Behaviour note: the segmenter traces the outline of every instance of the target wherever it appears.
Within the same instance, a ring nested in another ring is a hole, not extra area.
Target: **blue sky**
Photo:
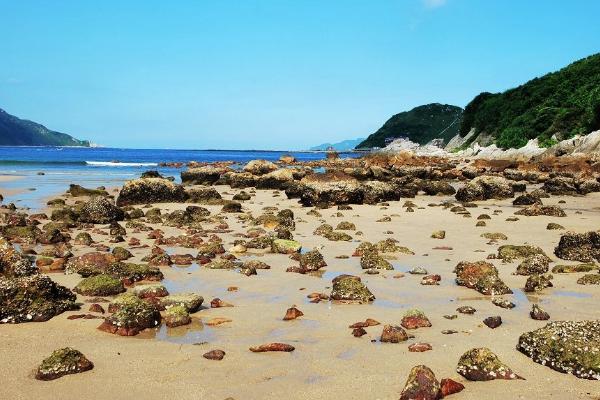
[[[480,91],[501,91],[558,68],[575,60],[600,51],[600,1],[380,0],[298,0],[130,1],[0,0],[0,106],[10,113],[45,124],[50,128],[112,147],[177,148],[301,149],[321,143],[366,136],[374,131],[392,115],[421,104],[440,102],[464,106]]]

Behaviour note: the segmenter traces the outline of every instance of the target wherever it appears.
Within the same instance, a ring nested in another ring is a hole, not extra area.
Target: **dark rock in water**
[[[172,328],[185,325],[191,323],[191,318],[188,311],[185,306],[179,305],[175,305],[166,309],[164,318],[166,326]]]
[[[465,388],[464,385],[449,378],[443,378],[440,382],[442,398],[450,395],[453,394],[461,392]]]
[[[161,316],[156,306],[148,302],[142,300],[133,294],[129,293],[125,293],[114,300],[111,304],[114,313],[108,317],[98,328],[103,331],[124,336],[133,336],[145,329],[157,326],[161,320]]]
[[[5,277],[17,277],[33,275],[38,273],[38,269],[29,258],[25,256],[18,251],[6,240],[0,237],[0,276]]]
[[[554,254],[561,259],[584,262],[600,261],[600,231],[591,231],[586,233],[567,233],[561,236],[561,238],[557,247],[555,247]]]
[[[563,209],[557,206],[545,206],[534,204],[515,212],[515,215],[534,216],[542,216],[563,217],[567,216]]]
[[[222,360],[226,354],[223,350],[217,350],[212,350],[204,354],[203,355],[204,358],[211,360]]]
[[[400,397],[400,400],[413,400],[417,399],[422,400],[437,400],[441,398],[441,387],[432,370],[424,365],[419,365],[412,368]]]
[[[145,178],[141,179],[137,179],[126,182],[122,188],[117,199],[117,205],[120,206],[140,204],[163,203],[172,202],[176,203],[183,202],[187,199],[187,194],[182,186],[174,183],[166,179],[156,178]]]
[[[105,189],[91,189],[85,188],[79,185],[74,184],[70,184],[70,188],[66,191],[74,197],[87,196],[109,196]]]
[[[393,343],[399,343],[408,340],[408,335],[402,327],[398,326],[388,325],[384,325],[380,338],[380,342]]]
[[[560,321],[549,323],[544,327],[521,335],[518,342],[517,349],[531,358],[536,362],[549,367],[557,371],[571,374],[580,378],[600,380],[600,321],[594,320],[592,321]]]
[[[58,285],[45,275],[33,275],[24,277],[11,278],[0,277],[0,323],[42,322],[66,311],[75,310],[79,308],[75,302],[76,297],[68,288]]]
[[[534,274],[529,276],[526,282],[524,289],[525,292],[539,292],[548,287],[554,287],[551,281],[554,277],[550,274]]]
[[[125,291],[125,288],[120,280],[109,275],[100,274],[86,278],[79,282],[73,290],[75,292],[87,296],[109,296],[119,294]]]
[[[550,319],[550,315],[545,311],[537,304],[533,304],[530,313],[531,318],[535,320],[546,320]]]
[[[498,327],[502,324],[502,320],[500,316],[491,316],[493,317],[488,317],[483,320],[483,323],[487,326],[492,329],[494,329]]]
[[[84,372],[93,369],[94,365],[80,351],[68,347],[60,349],[54,351],[49,357],[42,361],[36,372],[35,379],[47,381],[56,379],[68,374],[72,374]]]
[[[512,372],[511,368],[501,362],[497,355],[487,348],[475,348],[463,354],[459,360],[457,368],[457,372],[468,380],[475,381],[487,381],[497,379],[524,379]]]
[[[419,310],[414,309],[406,312],[402,318],[401,323],[402,327],[406,329],[414,329],[426,327],[432,327],[431,323],[424,313]]]
[[[477,262],[460,262],[455,268],[455,272],[457,276],[456,281],[458,285],[474,289],[485,295],[499,295],[512,293],[511,289],[507,287],[505,283],[498,277],[498,271],[494,265],[484,261]]]
[[[375,296],[370,291],[361,281],[360,277],[345,274],[338,276],[332,280],[333,288],[330,297],[332,300],[353,301],[366,303],[374,300]]]
[[[95,196],[90,199],[89,201],[85,202],[79,213],[79,221],[88,223],[99,224],[104,224],[117,221],[120,221],[124,219],[124,212],[105,197]]]
[[[493,176],[481,176],[472,180],[462,187],[458,189],[455,196],[458,201],[465,202],[469,202],[478,200],[497,199],[502,199],[514,197],[514,190],[512,186],[505,178]]]

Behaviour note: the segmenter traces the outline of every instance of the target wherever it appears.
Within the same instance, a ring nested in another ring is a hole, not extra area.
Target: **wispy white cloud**
[[[423,3],[425,7],[429,9],[433,9],[438,8],[444,6],[447,2],[447,0],[422,0]]]

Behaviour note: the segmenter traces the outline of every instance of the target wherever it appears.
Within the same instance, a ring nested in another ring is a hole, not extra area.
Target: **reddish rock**
[[[409,344],[408,350],[411,352],[423,352],[427,351],[432,350],[432,346],[428,343],[415,343],[410,345]]]
[[[349,326],[349,328],[357,328],[368,327],[373,326],[380,325],[380,322],[370,318],[369,318],[364,321],[358,322],[357,322]]]
[[[400,400],[437,400],[441,398],[440,384],[431,369],[423,365],[419,365],[412,368],[400,397]]]
[[[353,329],[352,334],[355,337],[361,337],[366,334],[367,334],[366,330],[362,327],[357,327]]]
[[[428,275],[422,278],[421,282],[421,285],[439,285],[439,283],[441,280],[441,276],[437,274],[433,274],[435,275]]]
[[[295,307],[292,307],[287,310],[285,315],[283,319],[284,321],[291,320],[295,319],[304,315],[302,311],[301,311]]]
[[[385,325],[382,332],[380,339],[381,342],[396,343],[402,342],[408,340],[408,336],[406,332],[402,327],[389,325]]]
[[[231,307],[234,305],[223,301],[219,298],[214,298],[211,302],[210,304],[211,308]]]
[[[224,351],[220,350],[216,349],[218,350],[212,350],[204,354],[203,355],[204,358],[211,360],[222,360],[224,357],[226,353]]]
[[[487,326],[492,329],[494,329],[498,327],[502,324],[502,320],[500,316],[491,316],[493,317],[488,317],[483,320],[483,323]]]
[[[100,319],[104,317],[94,315],[92,314],[75,314],[67,317],[68,320],[83,319]]]
[[[235,292],[239,290],[239,288],[235,286],[231,286],[227,288],[227,291],[230,292]]]
[[[295,347],[291,345],[283,343],[269,343],[253,347],[250,347],[250,351],[255,352],[291,352],[295,350]]]
[[[464,385],[449,378],[443,378],[440,383],[441,387],[441,393],[443,397],[444,397],[460,392],[464,389]]]
[[[95,304],[91,304],[89,310],[90,312],[105,313],[105,309],[99,304],[97,303],[93,303]]]
[[[431,323],[425,315],[425,314],[418,310],[411,310],[406,313],[402,319],[401,324],[405,329],[414,329],[426,327],[432,327]]]
[[[176,254],[178,255],[174,255],[170,256],[171,258],[172,263],[176,265],[191,265],[193,262],[194,258],[192,255],[188,254]]]

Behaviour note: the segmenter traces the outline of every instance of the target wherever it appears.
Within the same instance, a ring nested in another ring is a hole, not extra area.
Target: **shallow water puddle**
[[[337,355],[337,358],[345,360],[349,360],[353,358],[358,352],[359,351],[355,348],[351,348],[342,352]]]
[[[148,329],[135,337],[142,339],[153,339],[180,344],[196,344],[208,342],[213,342],[216,338],[216,334],[213,329],[203,324],[200,320],[193,318],[191,324],[184,326],[174,328],[170,328],[163,324],[158,328],[152,329]]]

